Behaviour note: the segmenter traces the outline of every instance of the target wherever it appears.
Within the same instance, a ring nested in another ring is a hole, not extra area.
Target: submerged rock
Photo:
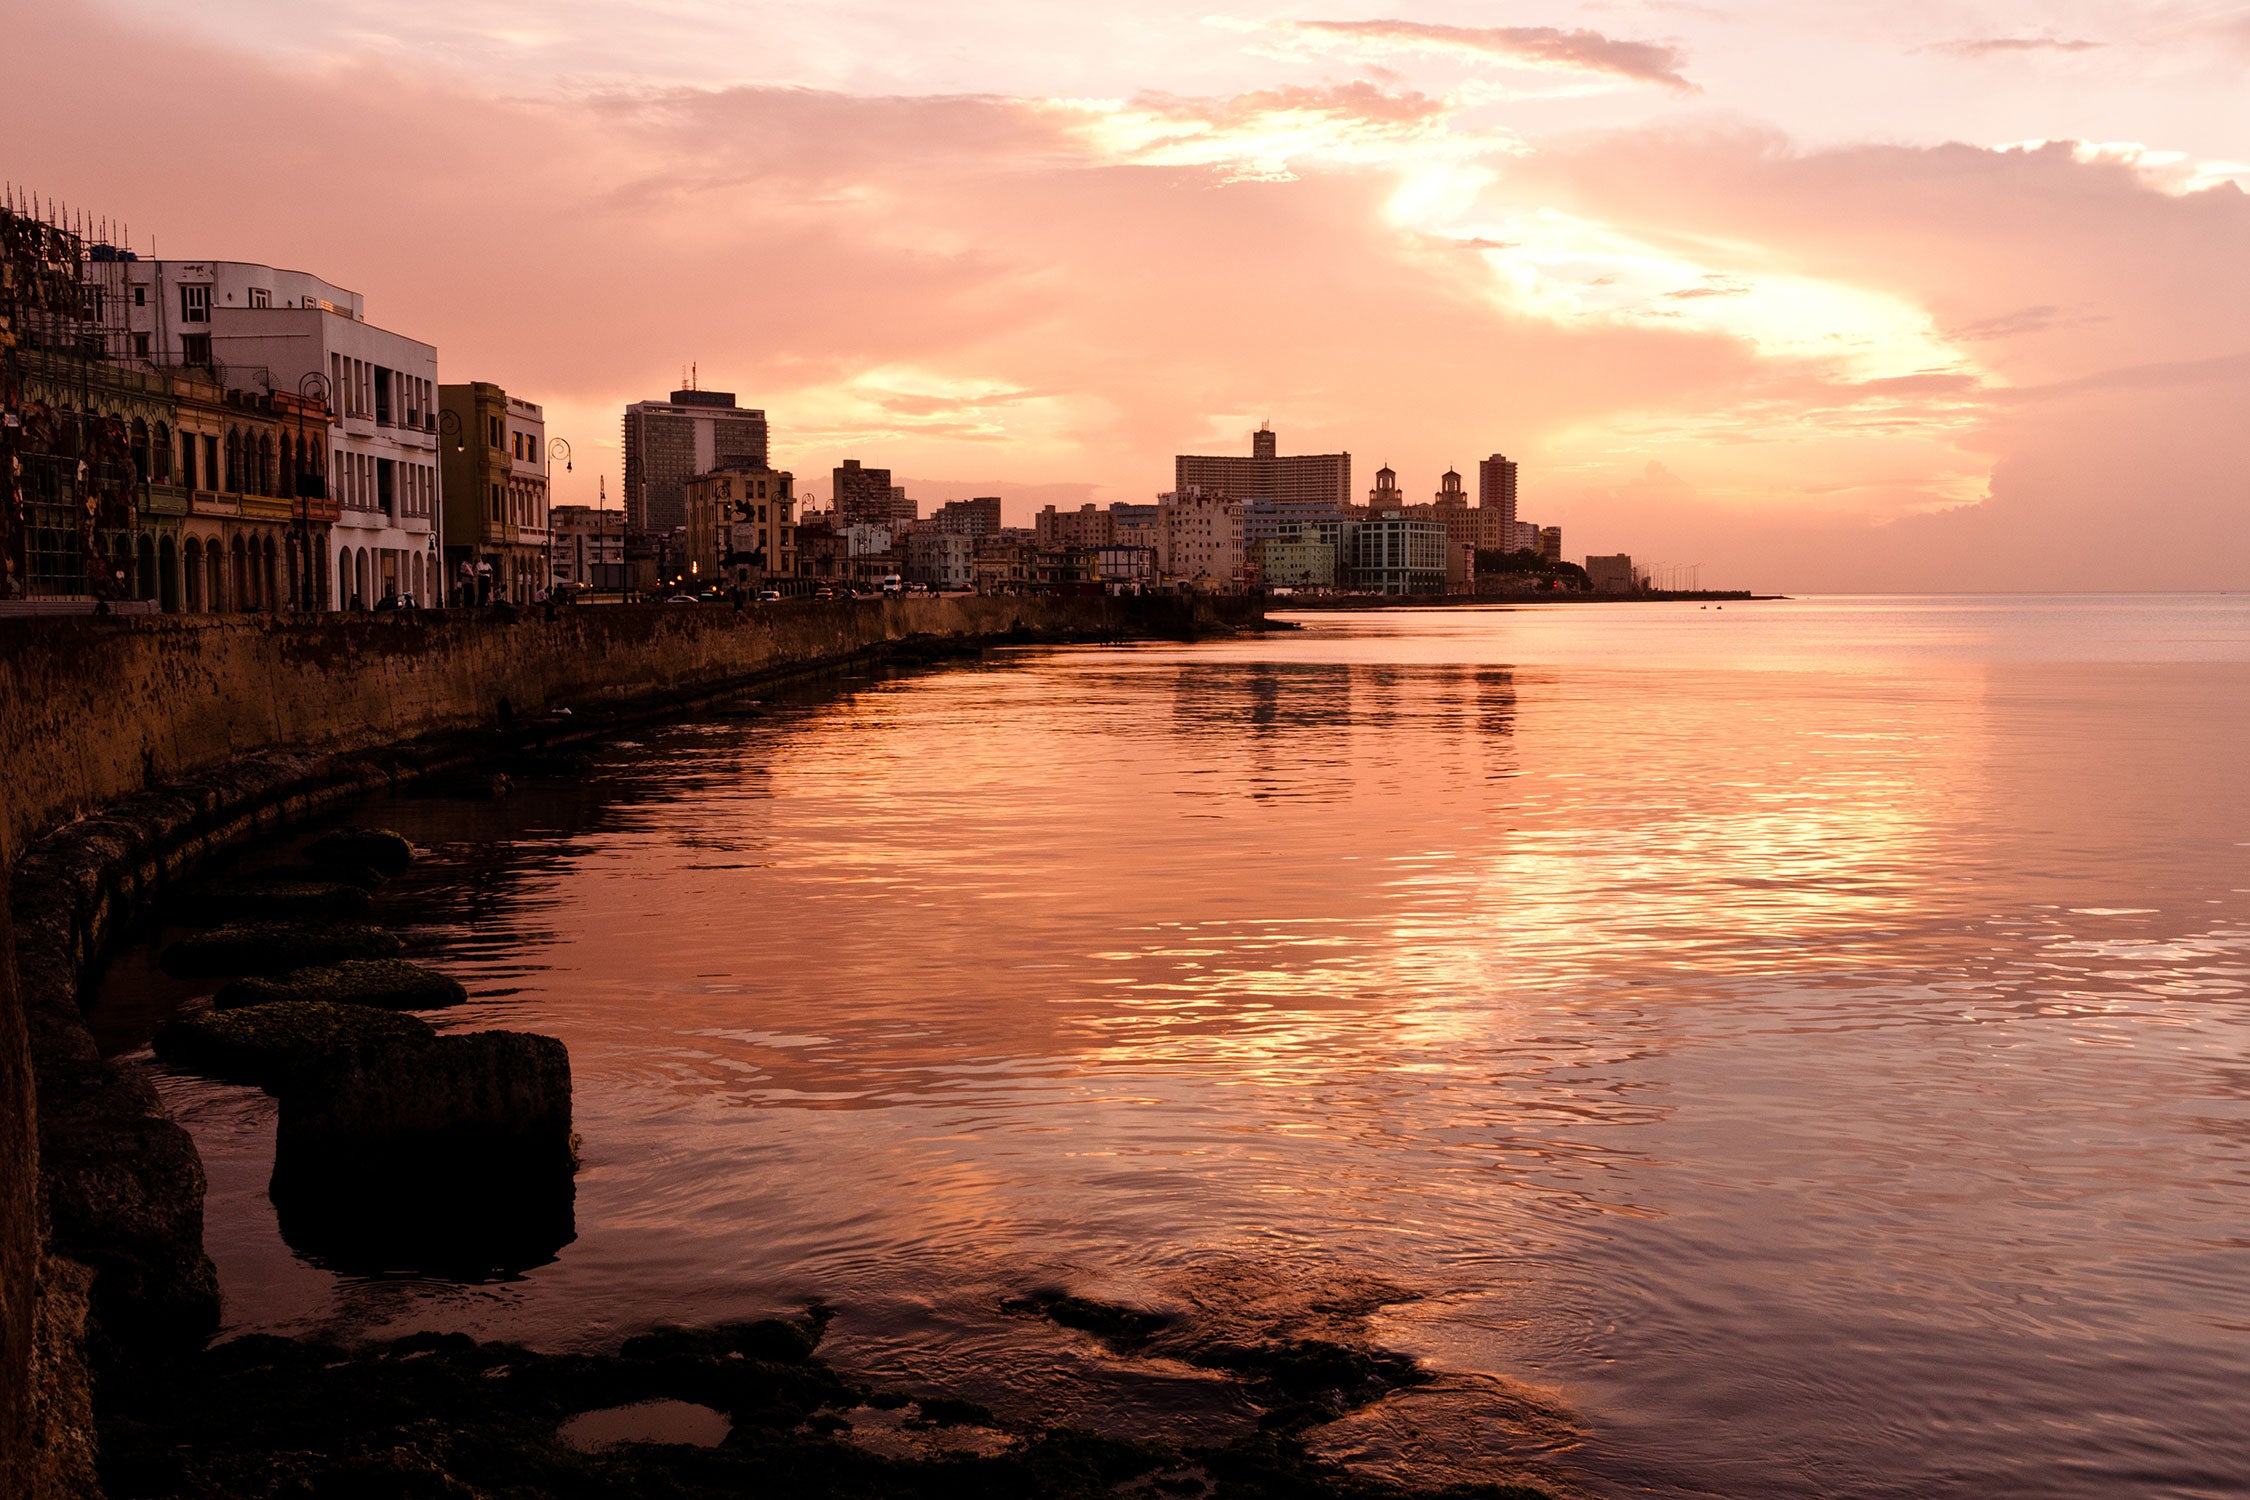
[[[285,1000],[233,1009],[199,1012],[168,1021],[157,1030],[153,1045],[159,1058],[184,1070],[281,1091],[350,1050],[378,1043],[411,1047],[430,1045],[437,1033],[423,1020],[372,1007],[304,1000]]]
[[[278,977],[250,977],[233,980],[218,991],[213,1003],[220,1011],[293,1000],[411,1010],[444,1008],[462,1003],[468,996],[465,987],[454,978],[403,958],[353,960],[298,969]]]
[[[280,922],[236,922],[182,938],[166,948],[159,961],[167,972],[180,977],[213,977],[229,975],[270,975],[348,960],[386,958],[397,954],[402,946],[396,935],[364,923],[309,924]]]
[[[332,830],[309,842],[304,852],[307,859],[318,864],[337,864],[366,866],[387,875],[401,874],[415,859],[415,848],[408,839],[392,830],[372,827],[352,826]]]
[[[368,891],[360,885],[328,879],[276,880],[233,879],[201,882],[178,893],[169,903],[171,914],[182,923],[212,925],[250,920],[274,920],[300,922],[327,922],[355,920],[366,916],[371,906]]]
[[[385,883],[387,876],[365,864],[343,861],[320,863],[304,860],[257,868],[239,873],[232,878],[245,882],[294,884],[309,883],[344,883],[372,891]]]
[[[575,1236],[570,1070],[567,1050],[552,1037],[496,1031],[439,1037],[426,1045],[398,1042],[351,1049],[317,1072],[298,1076],[283,1093],[271,1190],[285,1236],[305,1253],[339,1268],[372,1271],[439,1271],[459,1276],[506,1275],[546,1262]]]

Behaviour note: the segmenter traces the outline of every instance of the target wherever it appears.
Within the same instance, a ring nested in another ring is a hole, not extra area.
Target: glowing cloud
[[[1467,27],[1401,20],[1362,21],[1301,21],[1281,23],[1292,34],[1310,40],[1326,40],[1377,48],[1448,53],[1498,61],[1514,66],[1600,75],[1637,83],[1655,84],[1685,94],[1699,91],[1681,72],[1685,55],[1670,45],[1612,38],[1590,30],[1566,30],[1550,27]]]

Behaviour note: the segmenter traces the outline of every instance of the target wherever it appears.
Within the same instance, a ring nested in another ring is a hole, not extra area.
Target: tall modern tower
[[[1501,535],[1512,540],[1517,519],[1518,493],[1518,464],[1496,453],[1479,463],[1479,508],[1497,508],[1501,513]]]
[[[1253,436],[1250,456],[1177,455],[1175,459],[1175,493],[1193,489],[1224,496],[1243,505],[1247,541],[1262,540],[1298,523],[1346,517],[1352,502],[1349,453],[1278,456],[1277,434],[1263,425]]]
[[[667,401],[644,401],[627,406],[624,415],[624,496],[628,526],[635,531],[668,531],[686,525],[686,485],[694,476],[724,467],[760,469],[768,466],[768,429],[764,410],[738,408],[733,393],[701,390],[676,390]]]

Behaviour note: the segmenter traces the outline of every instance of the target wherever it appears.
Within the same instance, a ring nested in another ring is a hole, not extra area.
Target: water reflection
[[[1176,648],[1030,653],[668,730],[494,804],[404,798],[366,813],[436,848],[388,912],[475,991],[443,1024],[548,1030],[570,1044],[587,1149],[574,1242],[557,1263],[500,1287],[353,1283],[291,1259],[258,1195],[271,1112],[235,1091],[169,1081],[211,1164],[213,1239],[236,1328],[447,1326],[563,1344],[831,1298],[846,1358],[1093,1418],[1187,1411],[1193,1393],[998,1314],[1003,1294],[1040,1281],[1157,1298],[1215,1255],[1373,1272],[1424,1294],[1382,1315],[1383,1335],[1460,1374],[1534,1381],[1584,1416],[1590,1482],[1622,1492],[1901,1495],[2219,1493],[2250,1464],[2250,1405],[2241,1394],[2250,962],[2239,747],[2250,740],[2250,607],[2211,600],[1975,601],[1409,614],[1316,622],[1298,637]]]

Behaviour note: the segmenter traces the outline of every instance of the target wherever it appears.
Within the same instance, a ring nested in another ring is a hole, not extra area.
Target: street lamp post
[[[322,548],[318,564],[322,585],[315,586],[310,501],[315,498],[327,499],[328,424],[333,421],[329,378],[318,372],[309,372],[298,381],[299,406],[297,412],[299,447],[305,447],[306,404],[318,398],[324,419],[318,462],[310,465],[301,460],[296,466],[295,525],[298,536],[299,569],[297,609],[308,613],[317,607],[317,598],[327,576],[326,548]]]
[[[442,440],[450,440],[456,454],[465,450],[461,418],[455,410],[442,407],[439,414],[439,430]],[[445,524],[443,495],[445,488],[441,480],[441,504],[436,530],[441,541],[439,556],[442,577],[445,555],[442,539]],[[474,574],[472,569],[470,581],[463,586],[460,601],[463,608],[474,604]]]
[[[542,531],[545,538],[544,577],[542,584],[551,597],[554,586],[552,520],[553,499],[550,490],[545,497],[545,512],[542,518]],[[560,436],[549,440],[547,454],[550,466],[554,458],[561,457],[567,473],[573,469],[571,444]]]

